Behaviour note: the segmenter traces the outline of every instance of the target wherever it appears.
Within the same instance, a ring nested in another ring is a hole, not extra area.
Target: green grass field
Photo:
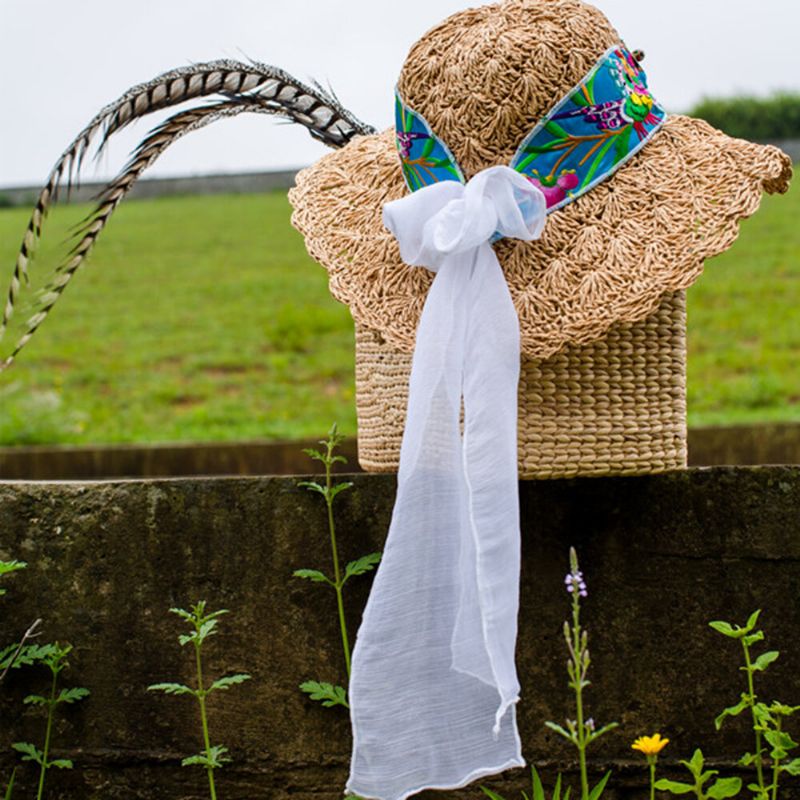
[[[263,195],[170,198],[123,203],[85,268],[78,274],[51,315],[11,369],[0,375],[0,444],[141,442],[295,438],[321,435],[335,419],[347,434],[355,434],[352,322],[348,310],[329,296],[326,272],[307,257],[301,238],[289,224],[290,208],[283,193]],[[800,188],[785,197],[766,198],[761,213],[744,223],[742,236],[730,252],[708,263],[706,273],[689,292],[689,420],[692,425],[800,419],[800,242]],[[63,249],[68,227],[89,211],[87,206],[64,207],[52,212],[35,266],[49,266]],[[3,293],[27,219],[28,209],[0,210],[0,258]],[[16,330],[2,343],[7,354]]]

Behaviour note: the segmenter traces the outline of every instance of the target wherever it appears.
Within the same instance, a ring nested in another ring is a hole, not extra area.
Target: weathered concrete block
[[[77,483],[0,483],[0,557],[26,559],[30,568],[8,580],[9,594],[1,600],[0,641],[12,641],[36,615],[44,617],[45,639],[71,642],[75,647],[66,683],[88,687],[93,694],[58,719],[53,754],[75,759],[76,770],[51,774],[49,800],[202,798],[208,794],[202,769],[179,767],[180,758],[201,749],[195,701],[145,691],[148,683],[193,679],[192,653],[176,644],[183,623],[167,609],[205,598],[211,607],[231,609],[207,649],[207,677],[247,671],[254,679],[209,699],[212,740],[228,745],[236,762],[219,772],[220,796],[230,800],[341,797],[350,753],[349,720],[340,709],[323,709],[296,690],[301,679],[344,680],[334,599],[329,590],[290,577],[296,567],[329,568],[325,511],[319,497],[298,488],[292,478],[227,478]],[[800,467],[694,469],[654,476],[522,482],[523,558],[518,666],[523,690],[519,713],[525,756],[552,777],[557,767],[574,774],[573,753],[542,725],[548,719],[563,721],[569,706],[560,628],[569,608],[563,585],[569,544],[577,547],[590,589],[584,612],[593,660],[587,712],[598,721],[622,723],[592,751],[593,775],[611,765],[616,796],[642,796],[647,775],[629,745],[636,736],[658,730],[672,739],[662,760],[668,767],[700,745],[712,761],[729,766],[752,745],[743,719],[715,733],[713,716],[737,700],[742,687],[737,646],[707,628],[708,619],[742,620],[759,606],[770,646],[784,652],[761,681],[762,698],[800,703],[797,639],[800,628]],[[347,559],[382,548],[394,500],[395,476],[356,475],[354,489],[342,495],[338,516],[342,554]],[[0,690],[2,720],[0,775],[8,775],[14,760],[10,742],[41,739],[42,718],[20,702],[25,694],[45,688],[46,673],[29,671],[10,675]],[[362,577],[349,584],[349,626],[354,637],[371,581]],[[486,783],[515,798],[528,779],[522,769]],[[19,772],[19,796],[29,796],[35,773],[27,767]],[[449,794],[455,798],[480,797],[476,787]]]

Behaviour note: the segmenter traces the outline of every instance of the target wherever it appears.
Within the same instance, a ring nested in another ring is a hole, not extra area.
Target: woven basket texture
[[[687,466],[685,291],[666,294],[656,313],[638,323],[617,325],[604,337],[588,345],[573,345],[546,359],[522,358],[519,392],[518,443],[520,477],[553,478],[595,475],[652,473]],[[356,396],[358,420],[358,454],[361,467],[370,472],[397,471],[407,403],[411,355],[393,347],[379,332],[361,325],[356,325]]]

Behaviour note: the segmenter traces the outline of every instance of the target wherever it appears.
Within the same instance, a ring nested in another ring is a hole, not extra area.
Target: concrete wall
[[[297,567],[328,568],[327,535],[321,498],[298,488],[292,479],[275,477],[62,483],[0,483],[0,557],[25,559],[31,567],[5,582],[11,592],[0,600],[0,641],[11,641],[35,616],[44,616],[45,638],[71,642],[75,647],[66,683],[90,688],[92,695],[58,719],[52,756],[74,758],[75,770],[52,773],[48,800],[195,799],[208,796],[202,770],[179,767],[180,759],[201,747],[194,701],[146,692],[147,684],[167,680],[192,681],[191,654],[176,643],[182,625],[167,609],[205,598],[212,608],[227,607],[220,635],[209,640],[206,669],[209,678],[246,670],[254,679],[210,700],[211,739],[229,746],[235,762],[218,773],[219,794],[227,800],[333,800],[342,796],[350,749],[348,716],[339,709],[324,709],[306,699],[295,686],[305,678],[343,679],[333,596],[329,590],[290,578]],[[707,628],[708,619],[742,620],[759,607],[770,647],[783,652],[760,683],[761,697],[800,703],[800,467],[692,469],[658,476],[522,482],[523,558],[518,664],[522,687],[520,723],[526,758],[544,768],[551,779],[557,766],[575,774],[571,751],[542,725],[546,719],[562,721],[568,710],[561,625],[569,606],[563,583],[569,545],[577,546],[590,588],[584,612],[593,660],[587,710],[597,721],[622,724],[592,751],[592,775],[613,766],[613,797],[644,797],[645,771],[629,745],[637,735],[659,731],[671,739],[662,761],[668,769],[698,746],[726,771],[751,744],[744,718],[715,733],[713,716],[737,701],[742,687],[737,646]],[[344,494],[338,515],[342,554],[349,558],[382,548],[394,498],[395,476],[355,475],[355,489]],[[45,687],[45,673],[13,673],[0,690],[0,775],[8,775],[14,759],[8,744],[19,739],[40,740],[43,720],[21,698]],[[355,632],[369,588],[369,578],[354,579],[348,601],[350,629]],[[516,770],[488,783],[512,798],[525,786],[525,771]],[[18,797],[32,797],[34,774],[28,767],[20,772]],[[477,787],[446,795],[477,800]]]

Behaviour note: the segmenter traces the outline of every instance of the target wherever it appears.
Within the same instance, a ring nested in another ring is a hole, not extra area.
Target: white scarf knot
[[[515,714],[519,688],[514,661],[519,589],[520,545],[517,461],[517,391],[520,361],[519,323],[502,270],[490,244],[497,234],[530,241],[541,235],[546,217],[546,201],[540,190],[513,169],[501,165],[478,172],[466,185],[452,181],[436,183],[383,206],[384,223],[397,239],[404,262],[436,271],[419,324],[409,386],[409,400],[401,450],[396,501],[384,551],[356,639],[349,692],[353,733],[353,754],[347,790],[366,798],[400,800],[426,788],[452,789],[514,766],[524,766]],[[459,427],[463,399],[464,435]]]

